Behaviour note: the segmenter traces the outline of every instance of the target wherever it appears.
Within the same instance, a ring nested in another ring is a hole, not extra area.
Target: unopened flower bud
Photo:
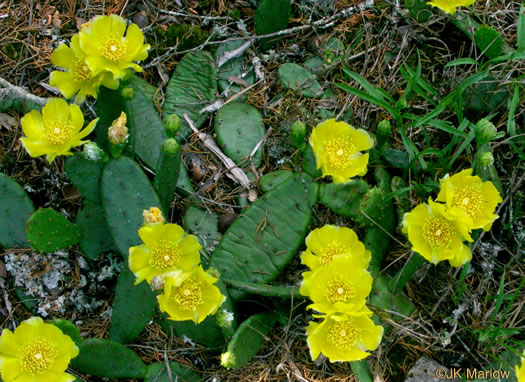
[[[221,356],[221,365],[226,368],[230,368],[228,369],[235,367],[236,363],[236,358],[234,353],[227,351],[229,352],[222,353]]]
[[[143,225],[163,224],[165,220],[162,215],[162,213],[160,209],[156,207],[152,207],[148,210],[144,210],[143,213],[144,220],[143,221]]]
[[[100,160],[102,157],[103,152],[98,145],[94,142],[89,142],[84,145],[84,152],[87,159],[94,161]]]
[[[151,281],[151,285],[150,283],[151,288],[153,291],[158,290],[160,290],[164,288],[164,280],[159,276],[154,276]]]
[[[496,127],[489,121],[485,117],[477,122],[475,129],[475,134],[476,140],[478,144],[485,144],[492,140],[497,131]]]
[[[492,165],[494,161],[494,158],[491,152],[484,152],[479,158],[479,163],[482,167],[486,167]]]
[[[174,114],[171,114],[166,117],[164,124],[165,131],[168,137],[173,138],[175,138],[176,135],[181,126],[181,121],[178,115]]]
[[[227,329],[231,328],[234,320],[234,313],[229,311],[225,309],[219,309],[219,310],[216,314],[216,320],[218,324],[221,328]]]
[[[135,96],[135,91],[133,88],[129,87],[126,87],[121,90],[121,95],[123,99],[128,100],[132,100]]]
[[[122,111],[121,114],[116,120],[114,120],[112,124],[108,130],[108,138],[110,142],[116,145],[121,145],[127,142],[128,136],[128,130],[126,126],[127,120],[126,114]]]
[[[163,146],[163,151],[169,154],[176,154],[180,147],[180,146],[176,140],[177,139],[172,138],[168,138],[170,139],[165,140]]]
[[[294,146],[300,150],[303,150],[305,146],[306,127],[305,124],[300,121],[295,121],[291,126],[291,139]]]

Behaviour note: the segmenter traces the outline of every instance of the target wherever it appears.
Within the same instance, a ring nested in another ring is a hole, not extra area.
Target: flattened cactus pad
[[[26,232],[28,240],[32,247],[36,250],[44,252],[53,252],[58,250],[67,248],[78,243],[81,237],[80,229],[75,224],[70,222],[65,216],[50,208],[44,208],[36,211],[28,220]]]

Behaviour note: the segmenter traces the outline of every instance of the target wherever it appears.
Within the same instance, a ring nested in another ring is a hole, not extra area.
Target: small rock
[[[439,382],[443,380],[458,382],[461,380],[459,379],[453,379],[454,373],[454,369],[449,369],[441,365],[437,362],[424,356],[419,359],[409,371],[405,382]]]

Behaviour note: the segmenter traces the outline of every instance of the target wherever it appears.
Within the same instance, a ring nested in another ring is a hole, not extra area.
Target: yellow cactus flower
[[[127,123],[127,115],[122,111],[119,117],[112,122],[112,125],[108,129],[108,140],[115,145],[119,145],[124,144],[127,140],[129,136],[128,129],[126,125]]]
[[[50,78],[50,85],[57,87],[65,98],[70,100],[76,93],[75,102],[80,103],[85,101],[86,96],[90,95],[96,99],[98,90],[101,84],[106,87],[112,89],[117,89],[119,85],[118,80],[113,79],[112,73],[107,72],[101,73],[97,76],[93,76],[93,72],[89,67],[86,61],[86,56],[79,46],[79,35],[73,35],[70,48],[64,42],[52,53],[51,58],[52,63],[56,66],[67,69],[67,71],[52,71]]]
[[[447,175],[440,180],[441,188],[436,200],[445,203],[447,208],[447,212],[453,217],[463,221],[469,230],[481,228],[487,231],[491,229],[492,224],[499,216],[494,213],[497,205],[503,201],[498,191],[491,181],[487,181],[483,182],[479,176],[471,176],[473,169],[466,169],[452,176]]]
[[[457,267],[461,266],[472,258],[472,254],[468,246],[463,244],[463,239],[472,240],[468,234],[466,226],[457,220],[453,220],[448,214],[443,204],[437,203],[429,199],[429,204],[421,204],[417,206],[409,213],[405,214],[403,222],[403,232],[407,234],[413,250],[434,264],[447,259],[451,265]]]
[[[516,374],[517,382],[525,382],[525,350],[521,358],[521,367],[515,366],[515,370]]]
[[[132,24],[128,27],[126,33],[126,21],[121,17],[117,15],[111,15],[109,16],[96,16],[89,24],[81,28],[79,34],[80,46],[87,56],[86,61],[91,71],[96,75],[104,71],[108,71],[112,73],[115,79],[119,79],[124,77],[128,68],[132,68],[138,72],[142,71],[141,67],[133,62],[145,60],[148,55],[147,51],[151,48],[149,44],[144,44],[144,37],[142,32],[136,24]]]
[[[129,267],[136,277],[135,285],[145,280],[150,284],[153,277],[172,272],[184,272],[191,271],[194,267],[200,263],[200,257],[199,250],[202,248],[195,236],[191,235],[184,236],[184,231],[182,227],[176,224],[156,224],[152,225],[147,225],[139,229],[138,234],[144,244],[129,248]]]
[[[353,177],[358,175],[361,176],[366,175],[369,156],[368,153],[362,155],[361,151],[370,149],[374,143],[372,139],[366,131],[361,129],[357,129],[344,122],[337,122],[334,118],[321,123],[314,128],[311,134],[309,143],[312,147],[316,160],[317,168],[321,168],[323,176],[331,175],[334,183],[342,183],[347,182]]]
[[[435,7],[439,8],[445,12],[450,14],[453,15],[455,14],[457,8],[461,6],[468,6],[472,5],[475,1],[476,0],[436,0],[426,3]]]
[[[161,311],[168,313],[170,320],[179,321],[191,320],[196,324],[202,322],[208,315],[215,314],[226,298],[220,292],[219,288],[213,285],[218,279],[212,276],[203,270],[202,265],[194,268],[192,272],[186,272],[173,277],[166,277],[164,280],[164,294],[157,297]]]
[[[326,266],[318,268],[303,280],[300,289],[301,294],[310,298],[314,302],[308,308],[327,314],[334,310],[337,311],[341,304],[346,304],[356,306],[361,306],[371,291],[373,279],[369,272],[360,268],[356,268],[354,263],[351,258],[343,256],[339,256]]]
[[[373,351],[379,346],[383,333],[383,327],[375,325],[371,319],[372,313],[364,304],[358,311],[343,305],[341,310],[338,314],[329,315],[320,323],[314,322],[310,322],[307,328],[307,342],[309,347],[312,360],[317,359],[320,353],[329,358],[329,362],[339,362],[354,361],[363,359],[370,355],[366,350]]]
[[[96,125],[98,118],[89,123],[87,127],[82,130],[84,119],[83,115],[79,107],[73,104],[69,105],[63,99],[53,98],[48,100],[41,113],[34,110],[24,116],[21,122],[24,133],[26,137],[21,138],[21,142],[30,156],[35,157],[46,155],[49,162],[52,162],[57,155],[72,155],[71,148],[79,146],[89,141],[81,141],[93,131]]]
[[[47,381],[62,382],[75,381],[75,377],[65,372],[71,359],[76,357],[79,353],[79,349],[70,338],[54,325],[44,323],[40,317],[33,317],[24,321],[12,332],[8,329],[4,329],[0,337],[0,364],[1,376],[4,382],[43,382]]]
[[[355,232],[350,228],[331,225],[325,225],[325,226],[315,229],[309,233],[305,240],[307,248],[301,255],[301,261],[311,269],[314,270],[330,263],[335,257],[340,256],[350,257],[355,267],[367,269],[371,256],[371,252],[365,249],[364,243],[360,242]]]

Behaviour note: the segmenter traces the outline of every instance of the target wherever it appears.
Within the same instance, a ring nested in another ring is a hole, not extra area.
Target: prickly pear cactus
[[[59,328],[63,333],[67,335],[72,339],[75,344],[80,344],[83,340],[80,334],[80,329],[71,322],[72,321],[61,319],[55,319],[47,322],[51,324],[52,324]]]
[[[209,316],[197,326],[193,321],[172,321],[164,318],[159,321],[159,324],[163,330],[168,336],[172,334],[180,338],[188,338],[208,348],[210,351],[221,352],[225,344],[225,340],[223,332],[216,319],[214,316]]]
[[[96,108],[97,117],[99,117],[99,120],[96,126],[96,142],[100,148],[102,148],[106,153],[110,153],[110,143],[108,139],[108,130],[114,120],[118,118],[124,109],[124,104],[125,102],[121,95],[119,90],[111,90],[102,86],[99,91],[97,99]],[[134,139],[133,131],[129,129],[128,145],[133,145]],[[124,152],[130,152],[128,150]]]
[[[265,338],[277,320],[277,314],[270,312],[255,314],[243,322],[239,327],[230,341],[226,352],[221,355],[221,364],[230,369],[237,369],[242,367],[248,363],[257,352],[262,344]]]
[[[227,97],[232,96],[242,91],[241,84],[248,86],[253,84],[255,80],[255,75],[251,67],[245,66],[242,55],[233,58],[224,63],[218,70],[218,86],[220,91]],[[226,53],[235,50],[245,43],[245,41],[237,40],[239,41],[230,41],[223,44],[218,48],[216,55],[217,59],[220,59]],[[243,102],[247,97],[244,94],[235,99],[236,102]]]
[[[217,137],[217,141],[226,154],[236,163],[239,164],[248,157],[256,145],[264,138],[265,132],[262,116],[257,109],[250,105],[238,103],[230,103],[219,110],[215,118],[215,130]],[[262,150],[260,147],[253,157],[253,163],[257,168],[260,164],[262,159]]]
[[[138,378],[142,379],[146,375],[147,367],[137,354],[122,344],[110,340],[100,339],[89,339],[83,341],[77,345],[79,349],[79,355],[71,360],[70,367],[88,375],[111,378]]]
[[[255,17],[255,31],[257,35],[263,35],[273,33],[287,28],[291,10],[290,0],[263,0],[259,2]],[[265,38],[258,41],[264,50],[268,49],[274,45],[280,40],[277,36],[273,38]]]
[[[115,297],[112,308],[112,313],[110,333],[110,339],[117,342],[124,343],[128,343],[132,341],[137,337],[152,318],[157,305],[155,296],[150,287],[145,282],[134,286],[135,276],[129,269],[123,269],[119,276],[116,288]]]
[[[207,252],[213,251],[222,236],[219,231],[218,226],[219,217],[212,211],[210,211],[191,205],[189,205],[183,218],[184,226],[187,231],[197,237],[200,243]]]
[[[153,207],[160,207],[160,201],[148,179],[139,166],[127,156],[107,162],[103,170],[101,181],[102,203],[107,223],[115,244],[123,257],[127,260],[129,247],[139,244],[140,240],[137,232],[143,221],[143,211]]]
[[[335,183],[324,184],[320,185],[319,201],[331,210],[339,215],[346,217],[353,217],[358,215],[361,200],[367,192],[369,188],[368,184],[362,180],[353,180],[349,182],[337,184]]]
[[[313,178],[317,178],[322,176],[322,172],[320,168],[317,168],[316,160],[311,145],[307,144],[304,151],[302,165],[304,171]]]
[[[313,98],[319,96],[322,92],[322,88],[315,78],[308,70],[301,66],[293,63],[286,63],[281,65],[278,71],[279,79],[284,87],[290,90],[296,90],[306,97]]]
[[[4,174],[0,173],[0,247],[8,248],[18,246],[24,246],[28,243],[25,232],[26,222],[34,210],[33,204],[22,187],[15,181]]]
[[[209,265],[219,271],[222,277],[233,280],[260,283],[268,283],[276,278],[293,257],[303,242],[312,216],[311,204],[315,203],[317,195],[317,189],[310,177],[305,174],[295,175],[277,187],[262,196],[240,215],[227,231],[211,256]],[[230,294],[233,300],[237,300],[243,297],[245,293],[235,290],[230,290]]]
[[[175,139],[171,138],[164,141],[158,160],[154,182],[154,187],[161,201],[164,211],[168,212],[170,209],[176,189],[181,165],[181,158],[180,147],[178,143]]]
[[[79,245],[83,252],[88,258],[93,259],[106,252],[114,250],[115,248],[112,237],[109,232],[109,228],[107,224],[102,206],[88,200],[85,200],[83,209],[78,214],[76,218],[76,223],[82,233],[82,237],[79,243]]]
[[[147,372],[144,378],[144,382],[171,382],[175,381],[184,382],[198,382],[202,380],[201,376],[189,368],[181,365],[175,361],[171,361],[169,364],[170,372],[168,372],[167,367],[165,362],[159,363],[154,363],[149,365]]]
[[[33,213],[27,222],[26,235],[30,244],[35,250],[48,253],[67,248],[78,243],[81,237],[81,233],[79,228],[75,224],[70,222],[65,216],[50,208],[42,208]]]
[[[183,116],[186,113],[194,121],[196,128],[200,127],[206,118],[206,114],[200,114],[200,110],[215,101],[217,89],[216,70],[215,62],[209,53],[200,51],[202,52],[191,52],[185,55],[178,65],[167,87],[165,99],[163,106],[163,115],[176,114],[181,117],[182,126],[178,133],[179,140],[187,137],[191,132]]]
[[[259,179],[258,185],[260,189],[263,193],[267,192],[273,189],[282,183],[291,178],[294,174],[291,170],[278,170],[273,172],[266,174]]]
[[[496,29],[486,25],[482,25],[476,29],[474,37],[475,42],[478,48],[482,51],[484,55],[490,59],[500,56],[503,52],[504,40]]]
[[[135,95],[131,100],[124,100],[124,111],[127,116],[127,125],[129,132],[134,138],[134,150],[137,156],[139,156],[149,168],[155,169],[160,155],[162,145],[166,137],[164,130],[164,126],[155,108],[141,89],[136,86]]]
[[[67,158],[64,165],[66,173],[69,179],[84,197],[89,200],[96,203],[100,203],[100,191],[99,184],[104,164],[102,160],[95,161],[87,159],[83,153],[78,153],[73,156]]]

